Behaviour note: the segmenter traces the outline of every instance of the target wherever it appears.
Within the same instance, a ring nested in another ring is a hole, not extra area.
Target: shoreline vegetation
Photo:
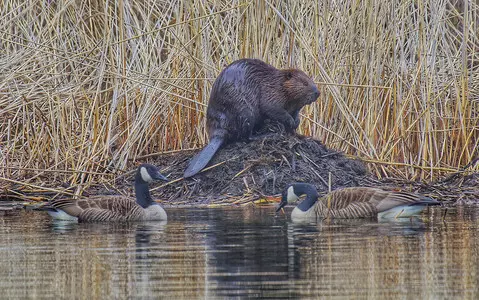
[[[377,184],[395,184],[407,189],[427,192],[439,198],[477,199],[479,179],[479,5],[474,1],[439,0],[382,2],[378,1],[192,1],[123,1],[5,0],[0,5],[0,197],[27,201],[86,195],[93,190],[127,194],[126,182],[138,163],[161,161],[160,168],[167,169],[178,191],[192,192],[194,181],[175,181],[184,170],[176,170],[183,162],[169,166],[169,156],[189,158],[207,142],[205,111],[213,81],[224,67],[238,58],[259,58],[278,68],[298,68],[311,76],[322,92],[317,102],[303,109],[299,133],[314,138],[327,147],[363,161]],[[233,198],[229,203],[255,195],[244,182],[245,198]]]

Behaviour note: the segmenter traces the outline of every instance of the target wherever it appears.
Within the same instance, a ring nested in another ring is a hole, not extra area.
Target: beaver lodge
[[[193,177],[166,185],[160,189],[154,190],[157,196],[167,202],[173,203],[177,202],[192,203],[216,202],[234,198],[239,202],[243,202],[280,194],[287,185],[294,182],[307,182],[312,183],[321,191],[327,191],[330,184],[333,189],[344,187],[361,185],[365,183],[368,177],[367,168],[361,161],[347,158],[342,154],[327,148],[317,140],[306,136],[287,134],[283,130],[266,126],[264,130],[251,141],[230,143],[220,149],[206,169]],[[162,167],[164,173],[169,174],[169,178],[180,178],[190,159],[197,152],[189,151],[181,153],[166,155],[156,158],[154,163]]]

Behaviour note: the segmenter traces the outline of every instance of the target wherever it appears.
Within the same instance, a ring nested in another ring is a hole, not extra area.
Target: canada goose
[[[73,220],[81,222],[97,222],[108,221],[112,222],[131,221],[167,220],[167,215],[164,209],[152,199],[149,190],[148,184],[156,180],[160,180],[169,181],[159,172],[158,168],[150,164],[141,164],[138,168],[135,178],[135,188],[136,202],[131,198],[123,196],[97,196],[86,199],[75,200],[69,199],[62,199],[52,200],[49,205],[45,210],[55,219],[66,220]]]
[[[281,201],[276,211],[277,212],[282,208],[289,203],[295,203],[301,195],[306,195],[305,199],[292,210],[291,217],[293,220],[316,219],[324,219],[328,217],[337,218],[363,218],[370,217],[387,218],[410,217],[419,213],[427,206],[432,205],[440,205],[440,202],[424,196],[403,192],[385,191],[381,189],[368,187],[353,187],[336,190],[318,199],[318,194],[316,189],[313,185],[305,183],[294,183],[284,190]]]

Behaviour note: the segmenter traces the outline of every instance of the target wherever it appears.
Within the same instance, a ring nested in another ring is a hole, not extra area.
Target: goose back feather
[[[101,197],[94,197],[86,199],[82,199],[74,201],[61,199],[52,201],[51,205],[57,209],[62,211],[71,216],[78,218],[79,221],[86,222],[103,222],[107,221],[112,222],[140,221],[149,220],[167,220],[167,215],[163,208],[158,204],[154,204],[145,209],[136,203],[134,199],[121,196],[105,196]]]
[[[298,200],[301,195],[306,194],[306,199],[299,205],[293,209],[292,218],[324,219],[328,217],[335,218],[359,218],[378,217],[382,218],[395,217],[408,217],[420,213],[427,205],[441,205],[438,201],[432,199],[421,195],[403,192],[387,191],[378,188],[364,187],[357,187],[345,188],[333,191],[323,197],[318,198],[317,192],[313,185],[301,183],[291,185],[284,193],[280,204],[280,208],[288,203],[293,203]]]

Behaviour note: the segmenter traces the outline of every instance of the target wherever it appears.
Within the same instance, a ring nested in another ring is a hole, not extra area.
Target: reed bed
[[[370,162],[371,169],[377,176],[430,181],[454,172],[477,172],[479,165],[470,163],[478,156],[479,125],[479,7],[476,1],[432,0],[416,1],[294,1],[236,1],[114,0],[110,1],[32,0],[5,0],[0,5],[0,158],[0,180],[6,186],[17,185],[38,188],[49,182],[63,182],[76,195],[93,182],[109,182],[134,162],[154,154],[201,147],[207,142],[205,127],[205,111],[212,83],[223,67],[238,58],[249,57],[260,58],[279,68],[292,67],[302,69],[314,78],[322,92],[319,101],[304,110],[300,132],[317,138],[329,147]]]

